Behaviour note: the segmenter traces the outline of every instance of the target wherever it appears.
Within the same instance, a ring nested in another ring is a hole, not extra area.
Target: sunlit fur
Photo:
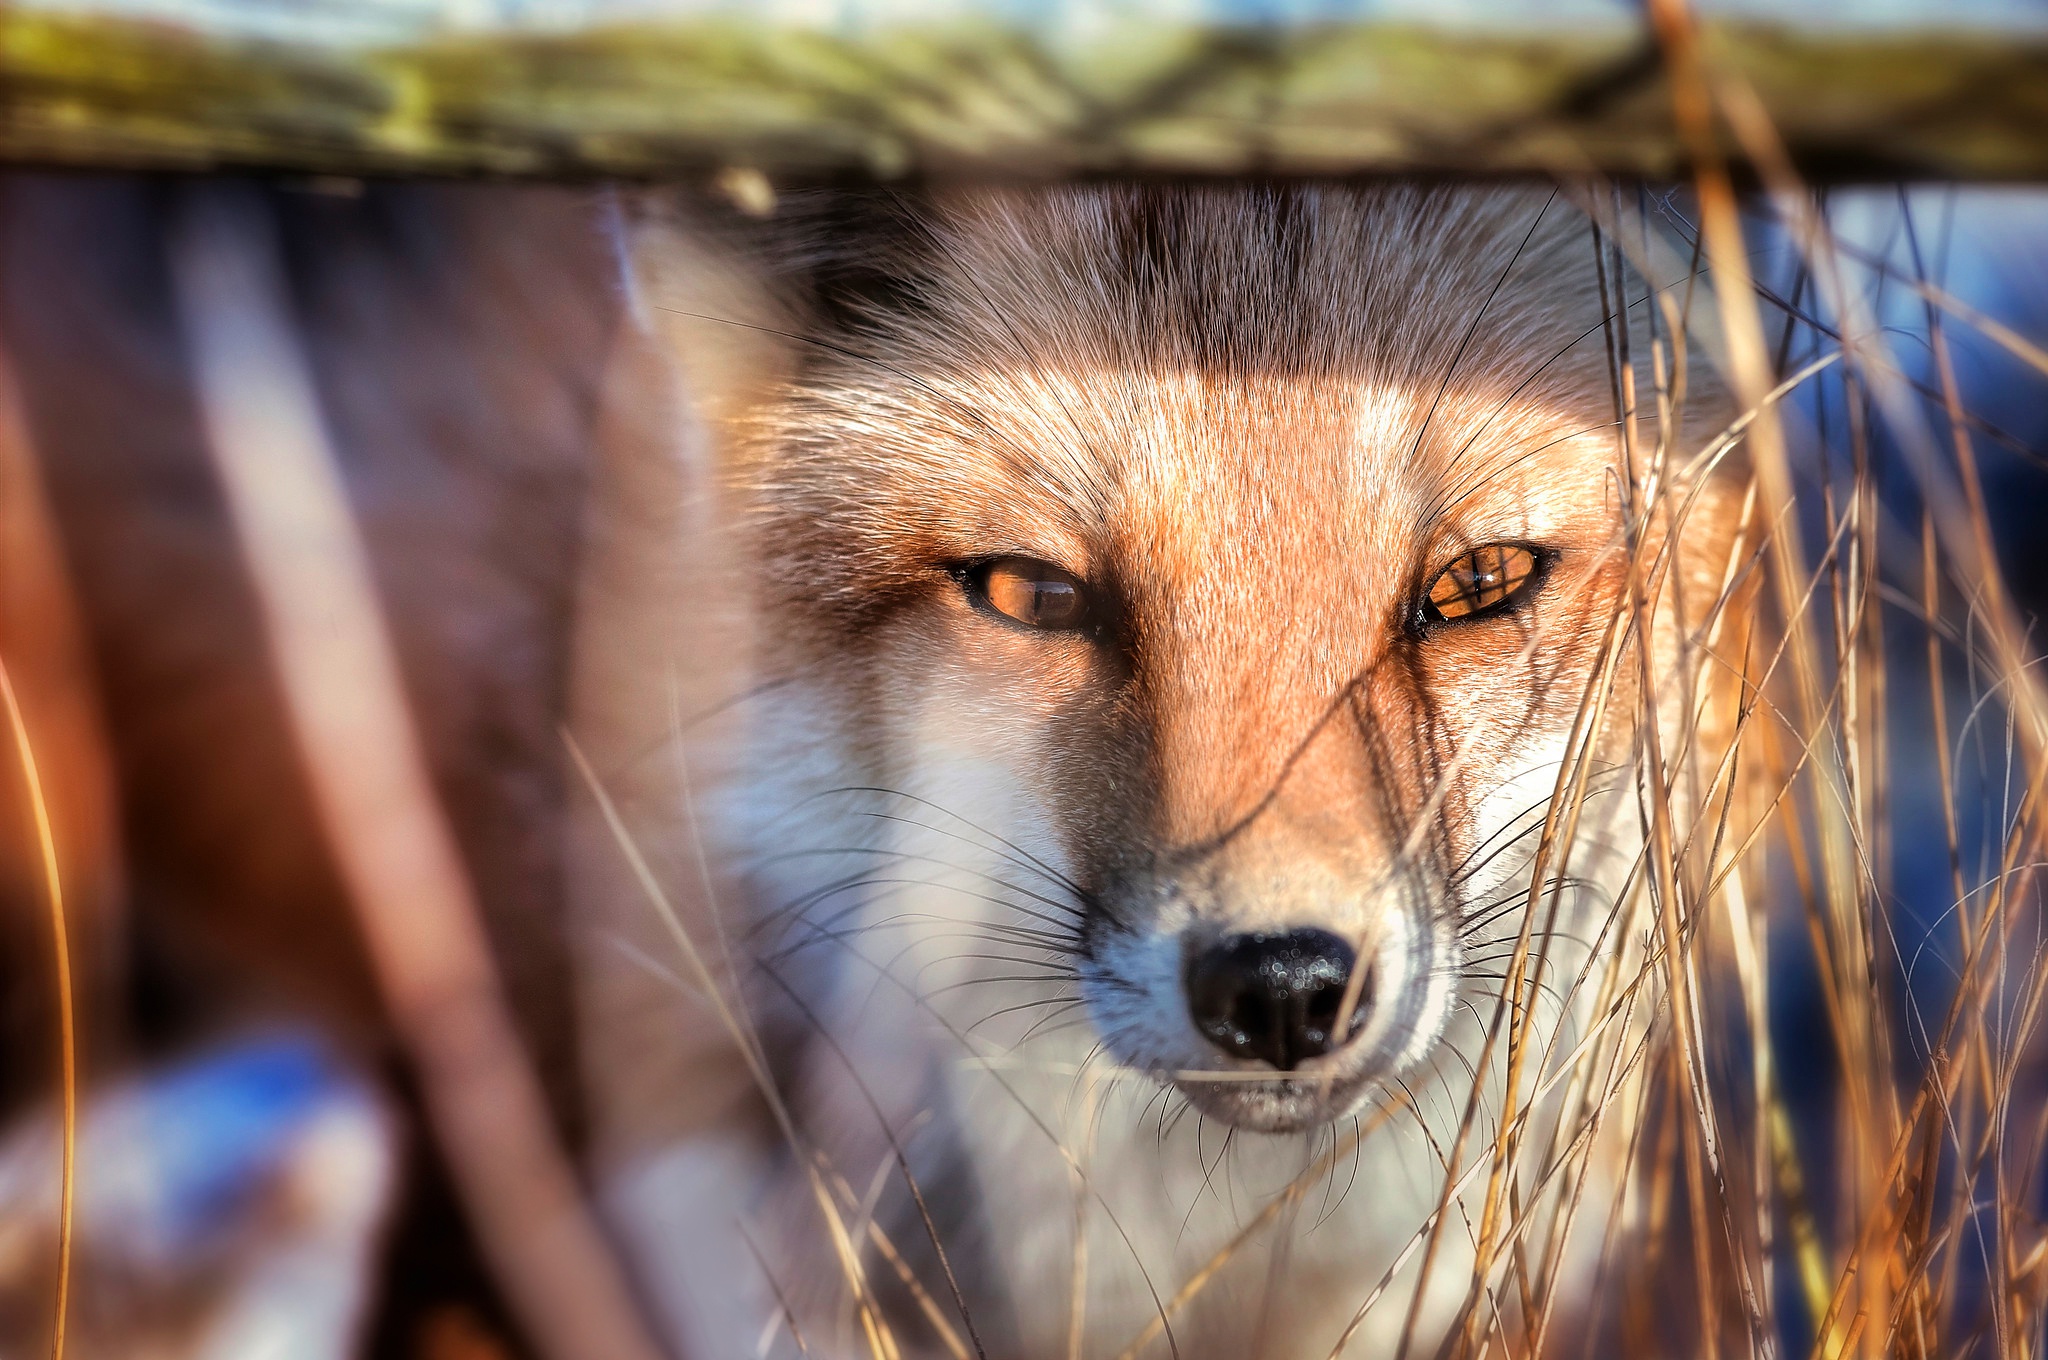
[[[630,1053],[585,1041],[613,1098],[607,1200],[649,1286],[705,1354],[756,1341],[788,1308],[812,1354],[865,1355],[880,1327],[910,1354],[944,1354],[944,1330],[994,1356],[1117,1355],[1184,1282],[1279,1195],[1278,1215],[1170,1323],[1181,1357],[1324,1355],[1399,1258],[1407,1262],[1362,1324],[1356,1354],[1393,1353],[1448,1146],[1498,1072],[1473,1073],[1524,922],[1544,969],[1533,990],[1540,1061],[1554,1061],[1586,1022],[1584,974],[1624,942],[1602,927],[1642,844],[1632,771],[1641,711],[1680,721],[1697,701],[1676,660],[1723,588],[1738,506],[1715,485],[1696,489],[1672,568],[1648,589],[1650,666],[1637,665],[1628,581],[1661,547],[1686,484],[1625,527],[1659,428],[1642,410],[1628,469],[1590,224],[1550,189],[1097,186],[865,201],[863,234],[795,225],[793,250],[725,266],[772,282],[707,303],[675,261],[689,234],[656,217],[640,229],[637,286],[678,373],[714,407],[693,521],[719,550],[672,602],[703,712],[680,718],[690,807],[636,814],[639,838],[664,841],[687,934],[725,944],[788,1126],[741,1099],[698,1118],[688,1077],[734,1043],[700,1007],[673,1041],[643,1023]],[[1287,1077],[1223,1055],[1194,1029],[1180,985],[1187,949],[1227,933],[1305,926],[1353,939],[1375,972],[1363,1033]],[[961,568],[1002,555],[1052,562],[1088,584],[1096,627],[1033,632],[975,605]],[[1533,548],[1540,576],[1508,609],[1444,623],[1419,608],[1438,571],[1488,543]],[[1574,727],[1598,672],[1608,676],[1569,863],[1535,863]],[[1476,1230],[1454,1203],[1416,1328],[1422,1355],[1465,1297],[1455,1259]],[[1673,439],[1674,466],[1726,417],[1701,380]],[[1633,362],[1647,376],[1649,305],[1631,277]],[[758,357],[736,378],[727,344]]]

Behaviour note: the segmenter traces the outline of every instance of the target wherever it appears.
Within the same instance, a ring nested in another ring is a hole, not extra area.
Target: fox
[[[1486,1176],[1515,1177],[1529,1243],[1584,1219],[1552,1288],[1580,1296],[1620,1184],[1613,1160],[1561,1111],[1573,1052],[1649,1032],[1652,999],[1616,1011],[1600,978],[1640,968],[1650,944],[1618,911],[1650,871],[1644,747],[1712,749],[1730,672],[1698,661],[1724,626],[1744,529],[1739,479],[1698,459],[1729,415],[1710,374],[1661,404],[1651,336],[1670,298],[1641,284],[1573,200],[1530,186],[1111,184],[953,189],[785,205],[765,249],[653,199],[622,210],[617,228],[641,345],[614,375],[623,407],[599,481],[570,724],[589,761],[570,905],[586,936],[577,979],[600,1203],[681,1353],[1065,1357],[1427,1354],[1517,1323],[1535,1336],[1551,1311],[1487,1280]],[[1534,1039],[1519,1078],[1500,1016],[1525,1003]]]
[[[1471,1354],[1569,1333],[1623,1214],[1630,1105],[1664,1009],[1677,868],[1709,854],[1739,701],[1756,533],[1726,393],[1690,349],[1707,289],[1631,220],[1574,187],[1393,181],[1118,181],[798,189],[740,208],[676,187],[271,186],[295,311],[424,738],[526,1044],[639,1299],[675,1355],[1074,1358]],[[388,1024],[292,748],[226,512],[209,478],[160,237],[181,191],[124,180],[17,177],[0,185],[0,328],[72,572],[105,742],[122,848],[95,940],[132,935],[144,984],[118,982],[121,948],[79,986],[115,1011],[124,985],[200,1034],[306,1010],[368,1071],[390,1060]]]

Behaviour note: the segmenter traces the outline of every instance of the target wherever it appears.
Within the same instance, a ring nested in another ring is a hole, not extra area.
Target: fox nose
[[[1263,1061],[1280,1070],[1292,1070],[1303,1061],[1335,1050],[1362,1028],[1373,997],[1371,971],[1365,974],[1341,1037],[1335,1032],[1356,961],[1354,950],[1340,937],[1319,929],[1300,929],[1278,934],[1251,933],[1229,936],[1195,954],[1187,963],[1185,984],[1192,1020],[1207,1039],[1230,1056]]]

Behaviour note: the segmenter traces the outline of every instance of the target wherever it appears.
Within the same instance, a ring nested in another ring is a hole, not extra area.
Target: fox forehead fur
[[[911,1160],[935,1178],[961,1169],[982,1272],[960,1266],[969,1293],[1027,1354],[1051,1353],[1026,1301],[1076,1284],[1084,1302],[1132,1267],[1148,1282],[1223,1229],[1156,1195],[1177,1152],[1163,1124],[1140,1135],[1129,1081],[1173,1084],[1196,1109],[1254,1138],[1330,1129],[1458,1042],[1457,1009],[1498,991],[1499,945],[1520,931],[1534,852],[1577,719],[1631,582],[1627,520],[1654,541],[1664,520],[1632,505],[1610,328],[1643,325],[1656,304],[1631,285],[1632,322],[1603,316],[1604,278],[1584,215],[1553,192],[1390,186],[1107,186],[958,192],[887,210],[881,236],[804,245],[820,294],[770,305],[779,330],[796,335],[783,377],[727,408],[721,469],[753,622],[740,746],[710,790],[711,837],[744,887],[760,1008],[790,1015],[794,1112],[848,1176],[920,1119],[938,1125]],[[1187,961],[1205,942],[1309,928],[1350,942],[1369,981],[1346,998],[1363,1016],[1355,1040],[1283,1072],[1221,1051],[1189,1019]],[[1606,663],[1622,687],[1670,678],[1684,629],[1705,621],[1729,561],[1735,507],[1707,485],[1679,545],[1646,667]],[[1054,1115],[1097,1085],[1117,1091],[1132,1129],[1108,1137],[1101,1105],[1085,1120],[1097,1177],[1111,1175],[1129,1262],[1073,1265],[1065,1199],[1076,1163]],[[996,615],[973,590],[977,570],[1013,558],[1057,568],[1086,595],[1088,626],[1036,631]],[[1475,549],[1506,545],[1526,555],[1531,580],[1500,608],[1448,620],[1427,607],[1432,582]],[[1614,885],[1633,856],[1625,817],[1589,812],[1575,882]],[[1419,1228],[1398,1210],[1333,1233],[1334,1259],[1362,1271]],[[1599,767],[1626,766],[1632,701],[1612,701]],[[1143,1322],[1128,1298],[1092,1304],[1090,1337]],[[1320,1341],[1341,1289],[1288,1324]],[[1412,1150],[1378,1154],[1385,1172],[1428,1182]],[[798,1221],[810,1187],[760,1191]],[[1654,410],[1634,416],[1638,459],[1659,440]],[[1701,384],[1686,423],[1724,416]],[[1007,1075],[961,1075],[1004,1056],[1024,1064]],[[660,239],[648,236],[641,276],[658,276]],[[1300,1160],[1297,1140],[1245,1156]]]

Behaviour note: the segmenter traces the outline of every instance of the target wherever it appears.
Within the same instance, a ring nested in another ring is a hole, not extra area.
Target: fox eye
[[[1433,621],[1450,621],[1471,618],[1490,613],[1509,603],[1534,581],[1539,563],[1535,552],[1526,547],[1508,544],[1480,546],[1459,556],[1441,570],[1428,588],[1424,614]]]
[[[1023,625],[1049,631],[1074,631],[1088,623],[1088,599],[1082,582],[1069,572],[1045,562],[1015,556],[986,563],[971,570],[965,579],[971,592],[993,610]]]

